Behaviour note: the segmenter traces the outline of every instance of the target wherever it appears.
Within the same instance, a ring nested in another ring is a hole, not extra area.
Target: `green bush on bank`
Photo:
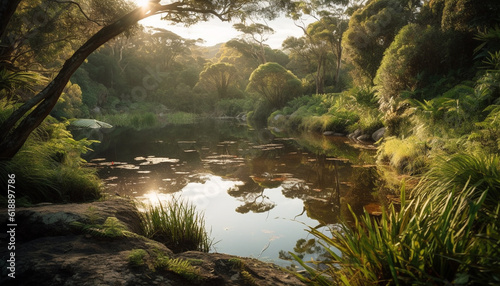
[[[403,140],[395,137],[388,137],[383,144],[378,150],[378,163],[387,163],[400,174],[421,174],[425,169],[429,161],[428,148],[426,141],[420,141],[417,137],[413,136]]]
[[[66,128],[66,124],[58,122],[54,119],[49,117],[39,128],[34,131],[21,149],[10,161],[0,161],[0,180],[3,185],[7,185],[7,174],[15,174],[16,179],[15,183],[17,198],[29,203],[52,202],[81,202],[100,199],[102,186],[95,169],[85,167],[81,155],[88,151],[92,141],[84,139],[78,141],[74,140],[71,134]]]
[[[268,123],[272,126],[293,130],[318,132],[331,131],[345,134],[353,131],[359,129],[365,134],[371,134],[378,129],[383,127],[382,118],[374,102],[376,101],[374,94],[369,88],[354,88],[350,90],[342,93],[305,96],[300,97],[289,102],[284,108],[273,113],[268,119]]]

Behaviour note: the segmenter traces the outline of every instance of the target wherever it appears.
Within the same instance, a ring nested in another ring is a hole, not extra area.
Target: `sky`
[[[218,19],[212,19],[207,22],[201,22],[195,25],[189,27],[185,27],[182,25],[174,25],[160,19],[160,15],[147,18],[138,23],[146,26],[150,26],[162,28],[169,30],[184,38],[193,39],[197,39],[202,38],[205,42],[201,45],[208,46],[212,46],[217,44],[226,42],[242,34],[236,30],[232,26],[234,23],[223,22]],[[269,40],[266,42],[271,48],[280,49],[283,41],[289,36],[299,37],[303,35],[303,31],[295,25],[293,20],[292,20],[283,16],[272,21],[268,21],[267,25],[274,29],[275,33],[269,36]],[[305,23],[309,23],[313,20],[305,20]]]

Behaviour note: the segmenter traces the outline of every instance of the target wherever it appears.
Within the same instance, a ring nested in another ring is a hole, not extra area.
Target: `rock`
[[[285,116],[281,114],[278,114],[274,116],[273,120],[276,121],[284,120],[285,118]]]
[[[119,285],[283,285],[305,285],[294,276],[284,271],[275,265],[254,259],[233,256],[225,254],[207,253],[192,251],[175,254],[163,244],[149,239],[141,235],[140,218],[134,203],[125,198],[114,198],[106,201],[81,204],[45,205],[16,209],[16,229],[15,260],[16,266],[15,279],[8,277],[7,259],[0,259],[1,278],[0,285],[35,285],[39,286],[60,285],[70,286]],[[90,234],[75,226],[77,224],[102,224],[110,217],[114,218],[127,230],[126,234],[115,237],[106,237]],[[196,274],[190,276],[178,274],[156,265],[160,256],[187,261],[196,269]],[[0,245],[8,246],[7,225],[7,209],[0,209]],[[145,250],[144,264],[136,265],[129,263],[129,255],[136,249]],[[0,250],[0,257],[7,258],[10,254],[8,248],[3,246]]]
[[[361,135],[362,131],[359,129],[357,129],[352,133],[347,136],[352,139],[356,139],[357,137]]]
[[[372,134],[372,137],[373,141],[377,142],[378,141],[382,138],[383,138],[386,131],[386,127],[383,127],[379,129]]]
[[[89,128],[93,129],[108,128],[112,128],[113,126],[105,122],[100,121],[93,119],[76,119],[70,123],[70,126],[76,128]]]
[[[355,138],[359,141],[369,141],[371,140],[371,136],[366,134],[362,134],[364,135],[361,135]]]
[[[92,113],[97,115],[101,114],[101,108],[97,106],[95,107],[91,110]]]
[[[322,133],[324,134],[322,135],[327,136],[339,136],[337,137],[345,136],[345,134],[332,131],[326,131]]]
[[[365,204],[364,208],[370,215],[375,216],[381,216],[383,212],[382,211],[382,207],[380,204],[376,203],[370,203],[366,205]]]

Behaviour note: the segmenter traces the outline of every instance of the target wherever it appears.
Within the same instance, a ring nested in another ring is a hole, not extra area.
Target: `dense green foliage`
[[[96,170],[84,166],[85,161],[81,158],[81,154],[87,152],[92,141],[84,139],[75,141],[64,123],[58,123],[54,118],[50,118],[32,134],[25,145],[12,160],[0,162],[1,182],[7,185],[7,174],[16,174],[16,184],[17,198],[27,203],[54,202],[81,202],[95,200],[101,197],[101,183],[96,174]],[[14,107],[4,105],[5,110],[1,111],[2,116]]]
[[[309,96],[304,96],[291,101],[281,110],[274,112],[269,118],[269,123],[274,126],[287,129],[318,132],[333,131],[331,132],[346,134],[354,131],[358,129],[363,133],[371,135],[375,131],[383,126],[382,122],[382,118],[378,110],[371,105],[375,100],[373,91],[361,88],[353,88],[352,90],[337,94],[329,94]]]
[[[247,86],[247,90],[256,92],[259,94],[274,107],[282,107],[286,102],[300,94],[301,90],[301,82],[293,73],[276,63],[267,63],[259,66],[251,75],[249,79],[249,85]]]
[[[379,170],[392,169],[394,176],[416,176],[420,184],[411,191],[401,190],[401,207],[389,206],[381,218],[375,219],[367,214],[353,223],[343,225],[330,236],[312,229],[311,233],[322,241],[332,258],[317,269],[296,258],[309,273],[311,277],[299,276],[312,285],[329,285],[334,282],[350,285],[390,284],[444,284],[477,285],[499,284],[500,158],[500,17],[500,2],[496,0],[392,0],[340,1],[279,1],[296,21],[304,14],[315,16],[316,21],[308,25],[297,23],[304,33],[302,37],[288,38],[283,44],[284,52],[272,49],[264,43],[272,36],[272,29],[262,23],[236,24],[235,28],[243,33],[242,37],[213,47],[201,47],[198,41],[186,39],[167,30],[136,28],[93,53],[73,76],[52,111],[52,116],[33,132],[24,146],[12,160],[0,162],[1,181],[5,185],[6,174],[16,173],[16,187],[26,203],[83,201],[100,198],[100,184],[93,170],[86,168],[80,154],[87,152],[92,141],[76,141],[66,129],[66,118],[94,118],[119,126],[130,126],[139,129],[193,121],[198,116],[246,116],[249,121],[268,121],[270,126],[291,130],[362,135],[368,142],[375,131],[385,126],[384,138],[378,142],[377,162]],[[18,104],[31,100],[86,38],[131,8],[125,1],[81,1],[81,7],[72,2],[27,0],[16,11],[6,35],[0,39],[0,122],[5,122]],[[176,252],[190,249],[208,251],[212,243],[204,228],[203,219],[192,206],[180,200],[149,207],[143,215],[144,232],[149,237],[163,241]],[[187,276],[197,274],[188,262],[159,258],[158,266]],[[106,225],[95,227],[94,231],[120,236],[119,228],[111,218]],[[201,14],[177,14],[188,24],[202,19]],[[223,1],[185,1],[205,7],[227,3]],[[130,256],[131,263],[140,265],[145,254],[138,251]],[[176,22],[176,13],[165,16]]]
[[[498,121],[500,98],[498,91],[499,84],[500,40],[497,27],[500,19],[492,17],[500,7],[500,3],[440,0],[425,2],[419,10],[407,10],[403,7],[396,9],[398,1],[371,1],[352,16],[344,39],[357,83],[368,83],[372,96],[364,97],[365,106],[378,109],[381,121],[387,129],[384,140],[380,142],[377,158],[380,172],[385,174],[386,164],[396,172],[390,175],[418,176],[419,184],[409,192],[403,186],[401,194],[401,206],[388,205],[381,218],[375,218],[366,212],[365,216],[332,230],[331,236],[313,229],[309,230],[324,246],[331,257],[325,261],[305,262],[293,253],[295,258],[307,271],[309,275],[297,275],[310,285],[330,285],[334,282],[347,285],[441,285],[445,284],[468,285],[495,285],[500,282],[498,256],[500,247],[499,222],[500,166]],[[306,130],[323,131],[319,118],[326,113],[325,102],[327,97],[315,95],[299,104],[293,102],[269,119],[275,125],[278,113],[288,117],[286,122],[298,122],[293,126],[310,126]],[[351,113],[360,114],[357,109],[361,101],[341,105]],[[401,18],[383,17],[392,10]],[[304,124],[305,118],[314,119],[314,124]],[[375,33],[367,33],[364,29],[375,27]],[[371,36],[380,36],[385,33],[384,39]]]
[[[367,212],[352,226],[343,225],[341,229],[332,231],[332,238],[312,228],[310,232],[322,242],[332,257],[325,270],[317,270],[305,264],[296,257],[311,274],[312,278],[300,277],[312,285],[330,285],[331,280],[348,285],[371,285],[381,283],[391,285],[421,284],[495,285],[500,282],[498,259],[500,240],[500,207],[498,202],[500,166],[498,155],[489,158],[458,154],[447,160],[441,160],[435,163],[408,200],[404,199],[405,193],[403,188],[401,208],[398,212],[392,205],[379,220],[374,220]],[[337,248],[340,253],[329,247]]]

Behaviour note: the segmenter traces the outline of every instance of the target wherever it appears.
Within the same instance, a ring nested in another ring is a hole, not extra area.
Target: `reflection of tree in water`
[[[314,261],[327,261],[331,259],[331,256],[325,248],[319,244],[317,240],[313,238],[307,240],[303,238],[297,240],[296,244],[292,252],[301,259],[303,259],[307,256],[314,257]],[[279,258],[283,260],[291,261],[295,261],[290,252],[283,250],[279,250]]]
[[[357,166],[352,168],[352,171],[348,181],[343,183],[347,186],[346,191],[342,196],[341,200],[342,206],[341,210],[344,221],[349,223],[353,222],[352,214],[346,206],[349,205],[354,213],[358,215],[362,215],[364,211],[364,206],[370,203],[378,203],[377,199],[372,194],[376,188],[377,180],[377,171],[375,167],[369,167]]]
[[[244,203],[236,208],[236,212],[244,214],[251,211],[255,213],[260,213],[268,211],[274,208],[276,205],[269,197],[264,194],[265,189],[254,183],[248,180],[244,185],[237,188],[233,188],[227,191],[230,195],[237,198]]]

